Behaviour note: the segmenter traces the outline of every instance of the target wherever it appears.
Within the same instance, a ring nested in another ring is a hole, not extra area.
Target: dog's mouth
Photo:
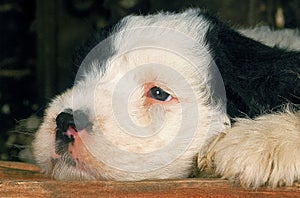
[[[84,112],[80,111],[75,111],[73,114],[72,110],[67,109],[66,111],[62,112],[57,116],[56,121],[57,129],[56,127],[55,144],[55,157],[52,159],[67,159],[66,162],[70,165],[74,166],[82,161],[81,148],[85,145],[82,143],[81,136],[86,135],[93,125],[89,122],[88,118]]]

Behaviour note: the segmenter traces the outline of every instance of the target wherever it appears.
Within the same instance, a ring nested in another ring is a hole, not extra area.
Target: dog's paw
[[[268,186],[275,187],[285,185],[291,185],[296,181],[300,179],[300,112],[296,113],[276,114],[265,115],[254,120],[244,119],[238,119],[234,126],[217,137],[205,148],[203,152],[199,154],[198,165],[200,169],[214,171],[218,174],[222,175],[222,177],[238,183],[247,188],[256,188],[260,186]]]

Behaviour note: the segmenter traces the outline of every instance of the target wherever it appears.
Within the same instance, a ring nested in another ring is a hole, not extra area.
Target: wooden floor
[[[300,186],[288,187],[284,187],[273,189],[262,188],[258,190],[246,190],[239,187],[233,186],[227,181],[219,179],[193,179],[171,180],[148,181],[134,182],[92,181],[94,182],[68,181],[56,181],[39,174],[39,168],[33,165],[29,164],[14,162],[0,162],[0,197],[44,197],[102,197],[206,197],[266,197],[300,197]]]

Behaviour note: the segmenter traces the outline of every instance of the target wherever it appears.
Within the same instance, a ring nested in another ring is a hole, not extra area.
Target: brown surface
[[[250,197],[300,197],[300,190],[297,186],[291,187],[285,187],[273,189],[262,188],[258,190],[247,190],[233,186],[227,181],[219,179],[193,179],[171,180],[148,181],[134,182],[123,182],[101,181],[86,182],[76,181],[71,182],[67,181],[56,181],[43,176],[39,172],[39,170],[36,166],[28,164],[15,162],[0,162],[0,197],[84,197],[168,197]]]

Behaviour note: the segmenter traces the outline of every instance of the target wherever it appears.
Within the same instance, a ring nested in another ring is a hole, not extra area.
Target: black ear
[[[215,17],[206,14],[207,19],[210,23],[209,29],[206,35],[207,44],[215,62],[219,69],[224,81],[227,98],[227,106],[229,115],[233,117],[240,116],[244,114],[253,117],[270,110],[280,109],[283,103],[288,103],[300,104],[300,52],[288,51],[283,49],[273,48],[269,47],[242,35],[230,28]]]
[[[95,46],[101,42],[105,43],[106,45],[106,49],[103,49],[104,54],[99,54],[98,58],[104,62],[107,58],[107,54],[111,55],[114,51],[110,42],[109,36],[113,29],[113,27],[117,24],[115,23],[112,24],[107,26],[97,31],[93,32],[87,40],[81,45],[79,45],[74,54],[72,58],[72,70],[74,81],[75,79],[76,74],[78,78],[77,80],[81,79],[80,77],[80,73],[77,72],[82,72],[82,75],[85,71],[89,71],[92,69],[88,66],[90,65],[85,65],[83,69],[79,67],[82,66],[83,62],[87,56],[92,50]],[[100,69],[104,69],[106,68],[102,68]]]

